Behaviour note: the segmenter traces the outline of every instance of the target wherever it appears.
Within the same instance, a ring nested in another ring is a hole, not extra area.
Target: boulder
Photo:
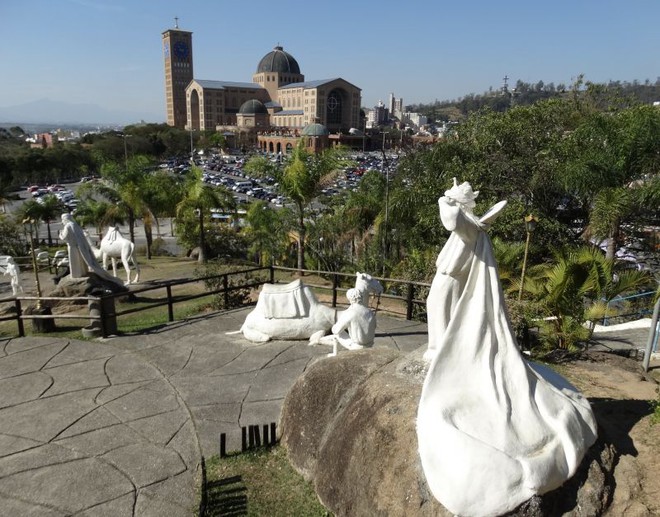
[[[426,369],[422,348],[407,355],[388,348],[378,348],[340,354],[317,361],[296,382],[285,399],[280,420],[281,441],[288,451],[291,463],[304,477],[312,482],[322,503],[338,516],[370,515],[413,516],[452,516],[450,512],[440,505],[428,488],[419,458],[415,425],[418,405]],[[513,516],[585,515],[602,515],[611,499],[616,449],[602,437],[591,447],[576,474],[561,487],[544,495],[534,497],[509,514]]]

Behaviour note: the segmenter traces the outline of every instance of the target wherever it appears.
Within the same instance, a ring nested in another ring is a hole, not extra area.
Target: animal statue
[[[328,333],[337,319],[337,310],[319,303],[310,287],[304,284],[298,279],[286,285],[263,284],[255,309],[249,313],[240,330],[246,339],[255,342],[266,342],[272,339],[289,340],[309,339],[310,344],[318,343],[321,337]],[[382,293],[382,285],[368,274],[356,273],[356,289],[360,291],[362,303],[366,306],[371,292]]]
[[[97,260],[102,260],[103,268],[106,269],[108,258],[111,259],[113,274],[117,278],[117,258],[121,260],[127,276],[125,284],[137,283],[139,280],[139,267],[134,255],[134,244],[128,239],[123,236],[118,228],[111,226],[101,241],[99,248],[96,248],[91,241],[90,237],[86,234],[87,239],[91,246],[96,256]],[[130,265],[132,264],[135,269],[135,277],[131,280]]]
[[[356,279],[355,288],[361,295],[361,299],[360,303],[366,307],[368,307],[370,294],[376,294],[379,298],[383,291],[383,288],[380,282],[367,273],[356,272]]]

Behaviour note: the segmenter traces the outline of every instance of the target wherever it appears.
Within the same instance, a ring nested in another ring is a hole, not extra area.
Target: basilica
[[[348,134],[364,127],[364,121],[361,115],[361,89],[339,77],[328,79],[307,81],[296,59],[281,46],[277,46],[261,58],[252,77],[252,82],[196,79],[193,72],[192,33],[175,28],[162,32],[165,69],[165,84],[168,125],[195,130],[236,131],[246,133],[269,133],[277,135],[302,134],[304,128],[308,128],[306,134],[319,130],[320,125],[329,133]]]

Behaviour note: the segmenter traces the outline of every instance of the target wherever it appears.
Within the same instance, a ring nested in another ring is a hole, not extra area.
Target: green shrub
[[[248,273],[244,275],[227,275],[227,293],[222,292],[213,296],[211,303],[211,308],[219,310],[223,310],[242,307],[249,303],[251,288],[238,288],[254,277]],[[223,261],[213,260],[207,262],[205,265],[195,270],[195,278],[204,278],[204,283],[207,290],[212,291],[223,289],[224,285],[224,275],[238,270],[245,269],[245,266],[239,265],[229,264]]]

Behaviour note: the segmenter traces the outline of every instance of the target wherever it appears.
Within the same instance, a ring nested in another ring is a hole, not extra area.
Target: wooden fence
[[[169,323],[175,321],[174,308],[176,304],[196,299],[218,295],[222,297],[225,309],[230,306],[230,296],[233,291],[249,289],[256,289],[264,283],[276,283],[276,272],[292,275],[301,274],[299,269],[273,266],[247,268],[222,274],[165,281],[143,287],[133,288],[127,293],[112,293],[100,296],[70,297],[65,298],[24,296],[12,297],[0,300],[0,305],[13,304],[14,308],[11,313],[0,317],[0,322],[16,320],[17,335],[21,337],[25,336],[25,321],[41,319],[64,320],[87,320],[91,323],[97,322],[102,336],[107,337],[115,332],[117,319],[127,315],[166,306]],[[411,320],[415,317],[424,317],[426,292],[431,284],[395,279],[375,277],[386,287],[384,293],[378,297],[375,308],[379,311]],[[329,285],[304,282],[317,293],[329,293],[332,307],[337,307],[340,293],[346,292],[351,281],[355,279],[355,275],[345,273],[310,270],[302,270],[303,276],[315,276],[327,279]],[[52,303],[73,301],[92,303],[100,310],[87,314],[52,314],[26,313],[25,308],[26,302],[31,302],[36,305],[47,306]],[[200,283],[208,285],[218,284],[222,287],[214,289],[205,289],[202,293],[179,295],[173,295],[173,289],[180,286]],[[135,297],[141,295],[142,305],[117,311],[115,302],[118,298]],[[154,293],[158,291],[165,293],[151,298],[144,298],[145,293]],[[256,273],[263,273],[263,278],[255,278]]]

